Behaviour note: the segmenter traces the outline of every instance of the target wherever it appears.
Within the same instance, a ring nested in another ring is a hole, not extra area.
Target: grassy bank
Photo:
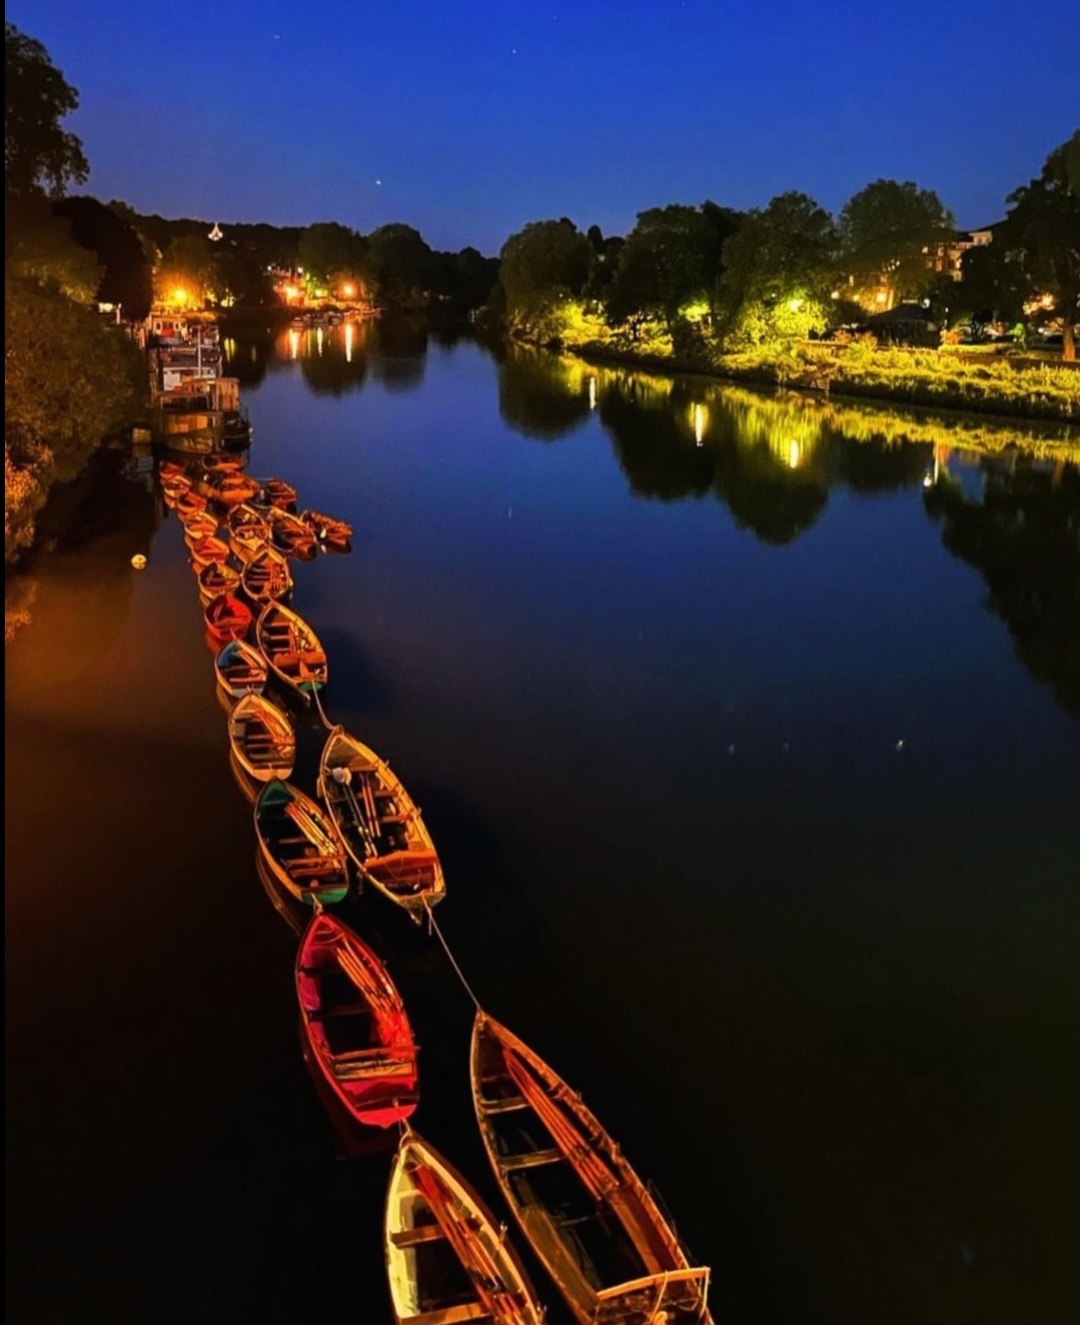
[[[572,352],[584,358],[653,370],[701,373],[729,380],[792,388],[827,396],[846,396],[1027,419],[1080,423],[1080,372],[1062,364],[1013,361],[1006,356],[962,355],[952,350],[914,350],[876,347],[862,340],[845,345],[807,342],[764,345],[733,352],[720,351],[708,337],[689,327],[680,345],[657,323],[640,324],[631,332],[611,329],[600,319],[573,307],[512,329],[512,335],[532,343]]]

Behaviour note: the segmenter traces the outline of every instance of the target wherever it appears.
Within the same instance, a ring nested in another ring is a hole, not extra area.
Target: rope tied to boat
[[[330,721],[322,704],[319,685],[314,685],[311,692],[314,703],[324,727],[329,731],[333,731],[335,727]]]
[[[481,1005],[465,976],[435,918],[429,897],[423,897],[423,905],[427,913],[429,933],[434,934],[443,948],[447,958],[466,992],[478,1011],[482,1011]]]

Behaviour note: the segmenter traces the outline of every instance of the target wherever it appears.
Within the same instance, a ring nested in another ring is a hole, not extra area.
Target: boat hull
[[[346,924],[321,912],[313,917],[302,938],[298,954],[295,978],[304,1034],[310,1053],[328,1085],[354,1122],[383,1128],[404,1122],[415,1111],[418,1101],[417,1048],[401,997],[378,957]]]
[[[332,826],[315,803],[296,787],[278,779],[265,784],[256,801],[254,812],[256,833],[263,859],[276,881],[293,896],[305,904],[327,906],[343,902],[350,891],[347,859],[334,834]],[[290,806],[297,806],[297,812],[290,812]]]

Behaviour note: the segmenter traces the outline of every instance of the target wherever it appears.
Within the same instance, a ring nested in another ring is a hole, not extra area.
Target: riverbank
[[[520,326],[510,332],[513,338],[536,346],[571,353],[587,361],[669,373],[696,373],[722,380],[794,389],[826,397],[836,396],[957,410],[1017,419],[1080,423],[1080,371],[1063,364],[980,355],[967,357],[952,350],[912,350],[904,348],[877,348],[864,341],[841,344],[805,342],[755,347],[735,352],[720,352],[701,334],[686,345],[677,348],[668,334],[653,323],[631,333],[611,330],[599,318],[580,316],[557,328]]]

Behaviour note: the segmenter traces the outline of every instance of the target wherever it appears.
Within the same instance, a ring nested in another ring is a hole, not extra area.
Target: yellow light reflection
[[[290,330],[289,334],[290,354],[291,359],[296,360],[298,356],[300,340],[300,334],[298,330]]]
[[[352,363],[354,331],[353,324],[347,322],[344,326],[344,339],[345,355],[347,363]]]
[[[694,433],[696,445],[701,446],[708,426],[709,416],[707,407],[701,404],[694,404],[692,413]]]
[[[595,377],[589,377],[588,384],[589,406],[590,410],[595,410],[597,403],[597,382]]]
[[[789,446],[788,455],[788,464],[791,469],[798,468],[801,462],[802,456],[801,444],[797,441],[791,441]]]
[[[318,355],[321,356],[323,352],[323,345],[324,335],[323,328],[320,326],[316,328],[316,338]]]

